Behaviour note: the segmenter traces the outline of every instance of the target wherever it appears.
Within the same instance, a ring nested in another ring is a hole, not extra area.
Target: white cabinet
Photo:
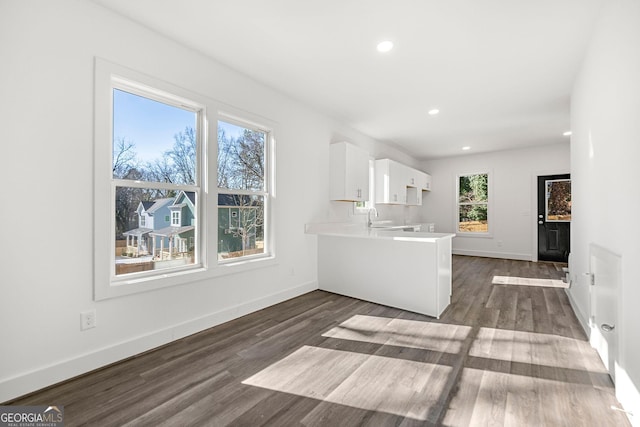
[[[431,175],[430,175],[426,173],[422,172],[423,176],[421,178],[421,182],[420,180],[422,190],[431,191]]]
[[[376,196],[375,201],[379,204],[407,204],[407,181],[408,169],[405,165],[389,159],[380,159],[375,161],[375,192]]]
[[[407,205],[414,205],[418,206],[422,205],[422,189],[417,187],[407,187],[406,192],[407,190]]]
[[[389,159],[380,159],[375,161],[375,203],[386,204],[422,205],[423,190],[431,191],[431,175]]]
[[[425,184],[430,176],[424,172],[412,168],[408,168],[408,175],[409,177],[407,187],[407,205],[422,205],[422,191],[425,190]]]
[[[417,170],[409,167],[407,167],[407,186],[410,187],[415,187],[420,188],[421,186],[422,181],[421,174],[423,174],[423,172]]]
[[[345,142],[330,144],[330,199],[337,201],[366,201],[369,197],[369,156],[368,152],[352,144]]]

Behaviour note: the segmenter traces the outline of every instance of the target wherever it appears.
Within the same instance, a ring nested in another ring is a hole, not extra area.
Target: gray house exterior
[[[126,254],[135,257],[151,255],[153,259],[171,259],[176,256],[184,255],[193,251],[194,246],[195,226],[196,217],[195,212],[195,193],[191,192],[180,191],[175,198],[164,198],[153,201],[140,202],[136,211],[138,218],[138,227],[123,233],[126,239]]]

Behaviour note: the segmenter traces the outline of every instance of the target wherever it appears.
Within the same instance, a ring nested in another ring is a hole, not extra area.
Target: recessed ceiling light
[[[467,151],[471,149],[471,147],[469,146],[465,146],[461,148],[463,149],[461,150]]]
[[[393,49],[393,44],[391,41],[387,40],[380,42],[377,46],[377,50],[382,53],[387,52],[388,52]]]
[[[563,136],[571,136],[572,134],[572,132],[571,131],[567,131],[563,133]]]
[[[439,109],[432,109],[428,111],[428,114],[431,115],[436,115],[440,112]]]

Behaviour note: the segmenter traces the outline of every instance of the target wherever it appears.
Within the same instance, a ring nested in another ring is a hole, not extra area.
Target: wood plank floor
[[[64,405],[66,425],[145,426],[436,426],[630,426],[624,415],[610,406],[619,407],[608,375],[573,314],[563,289],[491,284],[493,275],[539,278],[562,278],[560,265],[457,256],[453,260],[453,302],[439,320],[416,314],[324,292],[316,291],[219,326],[123,362],[11,402],[22,405]]]

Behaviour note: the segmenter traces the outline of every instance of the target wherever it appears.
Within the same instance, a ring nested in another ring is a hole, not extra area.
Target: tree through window
[[[223,260],[261,254],[265,253],[266,234],[265,227],[266,205],[268,200],[266,152],[267,153],[268,132],[243,123],[237,123],[229,121],[218,121],[218,259]]]
[[[194,264],[197,257],[197,248],[188,242],[196,241],[197,200],[199,191],[198,172],[198,108],[185,108],[183,101],[172,101],[169,95],[160,96],[132,86],[114,84],[112,95],[113,104],[112,181],[114,188],[114,202],[115,275],[119,276],[155,270],[173,269]]]
[[[489,173],[477,174],[461,175],[458,177],[457,194],[457,204],[458,208],[457,221],[457,231],[461,233],[488,233],[489,229],[488,217],[489,201]]]

